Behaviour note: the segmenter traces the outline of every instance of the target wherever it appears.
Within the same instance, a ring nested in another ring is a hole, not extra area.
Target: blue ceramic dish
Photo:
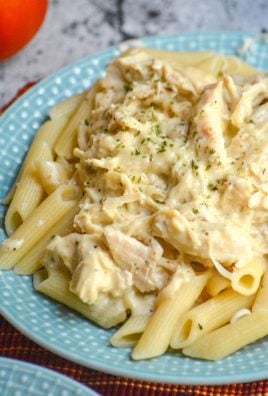
[[[36,396],[97,396],[97,393],[96,393],[85,386],[65,376],[45,368],[13,359],[4,358],[0,358],[0,387],[1,395],[10,396],[23,396],[27,395]]]
[[[11,271],[1,271],[0,276],[1,313],[17,328],[28,337],[49,350],[65,358],[88,367],[114,374],[147,380],[170,383],[197,384],[218,384],[251,381],[268,377],[268,342],[267,338],[248,346],[231,356],[217,362],[195,360],[182,356],[178,353],[168,353],[156,359],[138,362],[130,360],[130,349],[117,349],[109,346],[109,339],[114,330],[103,330],[69,309],[39,294],[33,290],[31,277],[18,276]],[[103,73],[108,62],[119,54],[119,47],[113,47],[95,55],[87,57],[58,71],[35,86],[12,105],[0,119],[0,153],[1,157],[0,180],[0,196],[4,197],[10,188],[34,135],[46,117],[51,106],[69,96],[87,88]],[[218,32],[204,33],[198,32],[162,37],[151,37],[139,40],[144,46],[173,50],[210,50],[233,55],[250,34],[230,32]],[[259,41],[244,59],[253,65],[262,69],[268,69],[268,44]],[[6,237],[3,228],[0,232],[1,241]],[[3,205],[0,210],[1,220],[5,210]]]

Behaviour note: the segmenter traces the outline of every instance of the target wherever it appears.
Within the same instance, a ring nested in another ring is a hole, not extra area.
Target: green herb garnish
[[[217,191],[218,189],[217,185],[214,185],[211,183],[208,184],[208,189],[211,191]]]
[[[194,161],[193,159],[191,162],[191,165],[192,169],[197,170],[199,167],[198,166]]]
[[[166,202],[162,201],[155,199],[155,202],[159,204],[166,204],[164,203]]]

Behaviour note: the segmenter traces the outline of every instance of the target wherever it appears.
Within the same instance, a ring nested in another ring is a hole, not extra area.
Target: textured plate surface
[[[1,395],[10,396],[91,396],[97,396],[97,393],[74,381],[66,377],[51,370],[46,369],[42,367],[13,359],[4,358],[0,358],[0,385]]]
[[[130,358],[130,350],[111,348],[108,341],[114,330],[108,331],[99,328],[80,316],[59,304],[33,291],[31,278],[17,276],[11,271],[1,271],[0,276],[0,296],[2,313],[10,322],[27,336],[49,350],[77,363],[106,372],[153,381],[190,384],[213,384],[249,381],[268,377],[268,339],[257,342],[221,361],[209,362],[187,358],[175,353],[168,353],[161,357],[147,361],[133,362]],[[100,53],[83,59],[61,70],[44,80],[20,98],[0,119],[0,197],[5,196],[9,189],[32,139],[40,125],[46,118],[50,107],[61,100],[90,86],[94,80],[103,74],[106,64],[119,53],[119,47],[114,47]],[[152,37],[139,40],[143,45],[172,50],[212,50],[233,55],[249,34],[220,32],[214,33],[203,33],[202,32],[162,37]],[[268,69],[268,44],[258,42],[244,60],[262,69]],[[5,232],[0,230],[0,238],[5,239]],[[0,218],[4,213],[5,208],[1,207]]]

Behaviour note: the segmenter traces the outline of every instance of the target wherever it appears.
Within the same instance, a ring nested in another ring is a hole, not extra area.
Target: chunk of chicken
[[[254,108],[262,102],[262,100],[268,96],[268,78],[265,78],[257,83],[246,88],[242,94],[242,96],[235,109],[231,117],[232,124],[237,127],[240,128],[245,121],[249,120]]]
[[[78,233],[72,233],[64,237],[55,236],[51,241],[47,247],[47,253],[52,255],[56,258],[60,258],[65,266],[66,266],[72,274],[78,263],[77,250],[77,244],[80,237]]]
[[[207,157],[214,154],[224,163],[226,158],[224,135],[225,129],[225,116],[227,113],[226,105],[223,99],[223,82],[221,81],[207,87],[202,95],[198,104],[197,105],[197,113],[194,119],[192,130],[192,134],[196,142],[197,147],[200,147],[201,151],[201,155]]]
[[[124,56],[119,58],[115,63],[122,73],[125,79],[132,82],[136,80],[137,81],[144,81],[149,80],[152,76],[152,70],[151,66],[153,66],[154,58],[141,50],[140,51],[136,51],[129,55]]]
[[[152,234],[162,238],[168,242],[178,250],[183,252],[193,257],[196,257],[197,261],[201,259],[205,263],[204,259],[208,259],[207,265],[212,257],[223,263],[229,265],[241,259],[241,256],[246,257],[252,257],[254,247],[252,243],[250,235],[249,224],[245,223],[242,231],[240,224],[236,225],[233,220],[224,224],[217,221],[215,223],[203,221],[188,221],[185,216],[181,215],[178,210],[164,210],[155,214],[152,218]]]
[[[152,234],[162,238],[173,246],[179,251],[185,252],[191,255],[206,258],[208,257],[208,242],[205,243],[205,238],[202,242],[200,238],[193,228],[194,223],[191,226],[187,219],[183,216],[176,210],[163,210],[155,214],[152,218]]]
[[[162,65],[162,70],[163,76],[167,82],[169,82],[177,91],[182,92],[190,93],[194,95],[198,94],[195,88],[189,79],[189,78],[185,77],[179,70],[172,67],[167,64],[164,65]]]
[[[164,269],[157,265],[160,258],[159,252],[151,247],[145,245],[136,239],[127,235],[111,226],[112,227],[106,227],[104,234],[109,248],[116,263],[120,268],[125,269],[132,273],[134,285],[142,292],[149,292],[157,289],[161,289],[167,281],[168,275]]]
[[[79,263],[74,271],[70,284],[70,290],[79,296],[82,301],[89,304],[93,304],[97,299],[99,294],[108,292],[115,289],[116,286],[117,295],[121,295],[121,292],[127,290],[132,284],[132,279],[131,274],[121,273],[120,269],[116,266],[108,252],[101,247],[91,235],[81,235],[78,247],[78,251]]]

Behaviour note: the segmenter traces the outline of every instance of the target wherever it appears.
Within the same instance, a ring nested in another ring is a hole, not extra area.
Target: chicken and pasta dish
[[[268,224],[268,77],[238,59],[208,52],[184,53],[135,48],[126,51],[108,65],[105,77],[97,81],[88,91],[68,99],[54,107],[50,113],[50,119],[43,124],[33,142],[11,194],[5,224],[9,237],[0,247],[0,269],[12,268],[20,275],[32,274],[35,289],[65,304],[104,328],[120,325],[111,338],[111,344],[116,347],[132,347],[132,359],[146,359],[161,355],[171,348],[191,357],[213,360],[220,359],[257,340],[268,335]]]

